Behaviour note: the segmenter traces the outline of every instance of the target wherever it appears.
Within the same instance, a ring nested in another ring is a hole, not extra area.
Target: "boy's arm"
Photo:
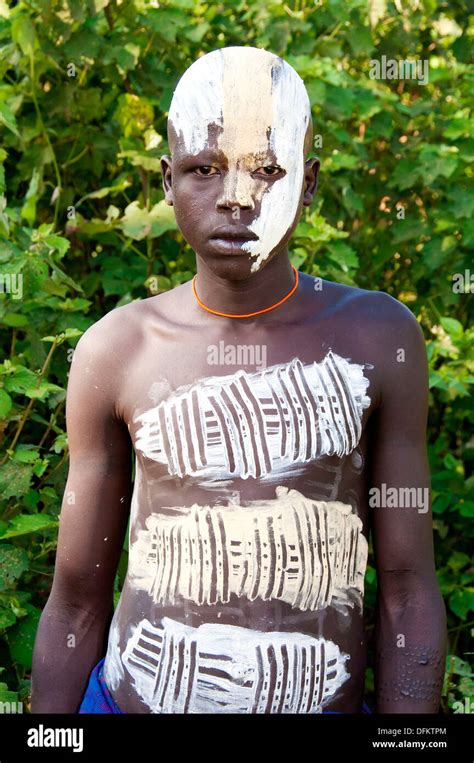
[[[85,333],[76,346],[68,381],[66,412],[70,465],[61,511],[54,579],[50,596],[41,617],[34,647],[32,673],[32,713],[76,713],[94,664],[106,653],[108,630],[113,612],[113,586],[128,521],[131,493],[131,445],[127,428],[116,412],[117,393],[120,375],[120,359],[109,349],[113,341],[113,322],[102,319]]]
[[[376,711],[380,713],[437,713],[439,709],[445,662],[446,638],[446,614],[435,572],[430,495],[430,479],[426,448],[426,425],[428,405],[428,374],[425,345],[421,330],[414,316],[401,304],[390,298],[385,303],[386,312],[381,324],[384,335],[380,404],[371,423],[370,442],[371,464],[369,488],[378,488],[383,501],[383,486],[397,488],[393,505],[389,492],[385,496],[385,505],[374,507],[375,491],[368,494],[377,574],[376,648],[375,665]],[[413,501],[415,490],[407,492],[406,488],[416,488],[416,506]]]

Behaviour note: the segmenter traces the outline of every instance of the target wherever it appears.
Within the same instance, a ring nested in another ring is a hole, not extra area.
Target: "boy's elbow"
[[[432,611],[441,607],[444,611],[444,604],[440,589],[435,572],[427,574],[422,574],[415,568],[387,569],[378,572],[377,598],[379,606],[392,612],[405,612],[409,609]]]
[[[76,574],[70,569],[56,568],[53,584],[48,602],[50,611],[65,613],[70,617],[81,618],[107,616],[113,606],[113,584],[106,578],[97,574],[93,576]]]

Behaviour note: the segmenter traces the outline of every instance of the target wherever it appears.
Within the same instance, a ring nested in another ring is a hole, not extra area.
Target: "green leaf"
[[[10,627],[15,624],[17,620],[17,616],[11,610],[0,607],[0,630],[4,630]],[[1,689],[0,694],[1,696]]]
[[[53,342],[55,341],[58,346],[67,340],[73,338],[75,338],[82,335],[82,331],[78,329],[68,327],[62,332],[60,334],[42,337],[40,341],[49,342]],[[83,300],[81,307],[84,308],[90,304],[89,300]]]
[[[0,466],[0,498],[7,499],[11,497],[20,497],[26,493],[29,489],[33,470],[31,466],[11,462],[7,462]],[[5,537],[2,533],[0,537]]]
[[[34,387],[26,388],[24,393],[27,397],[44,400],[51,394],[55,392],[59,392],[63,391],[61,387],[55,384],[48,382],[41,382],[40,385]]]
[[[367,56],[373,48],[374,44],[370,30],[368,27],[360,26],[356,26],[352,31],[348,39],[355,56],[360,55]]]
[[[128,42],[119,46],[106,45],[104,52],[104,63],[107,64],[115,62],[120,73],[124,76],[129,71],[135,69],[140,56],[140,47],[131,42]]]
[[[420,173],[425,183],[429,185],[433,183],[439,176],[446,179],[451,177],[458,165],[458,158],[456,154],[450,147],[427,146],[422,149],[419,156],[420,166]]]
[[[332,226],[320,215],[313,214],[304,221],[300,222],[297,227],[295,233],[295,238],[306,238],[314,242],[325,242],[337,239],[347,238],[347,232],[338,230]]]
[[[398,220],[392,227],[393,232],[393,236],[392,240],[394,244],[398,244],[407,241],[420,238],[426,230],[426,225],[421,219],[412,219],[414,220],[407,219]]]
[[[54,453],[58,454],[64,451],[67,447],[67,437],[66,433],[62,433],[56,437],[53,444],[52,449]]]
[[[13,405],[11,397],[8,394],[4,389],[0,388],[0,419],[4,419],[10,411]]]
[[[474,518],[474,501],[465,500],[460,503],[460,512],[461,516],[469,518]]]
[[[189,19],[186,15],[176,8],[166,7],[162,7],[158,12],[148,8],[147,15],[147,22],[159,35],[167,44],[175,43],[180,30],[185,29],[189,23]],[[184,2],[181,0],[181,4]],[[189,6],[189,0],[187,1]]]
[[[344,204],[348,211],[351,215],[355,216],[355,214],[363,212],[364,208],[364,204],[363,197],[359,194],[356,193],[350,185],[344,185],[342,192],[342,199]]]
[[[33,225],[36,215],[36,205],[38,197],[38,191],[41,174],[40,169],[34,167],[33,172],[27,192],[25,197],[25,201],[21,209],[21,216],[31,225]]]
[[[33,463],[40,458],[39,450],[29,445],[19,445],[15,451],[12,456],[12,461],[19,463]]]
[[[82,287],[75,281],[71,278],[56,264],[50,255],[48,258],[48,263],[59,282],[63,282],[73,289],[80,293],[84,292],[83,291]]]
[[[461,117],[450,120],[447,128],[443,133],[443,137],[451,140],[455,140],[462,136],[470,137],[474,137],[474,119],[472,118]]]
[[[30,604],[26,604],[27,616],[19,621],[11,628],[7,632],[6,638],[8,642],[11,658],[13,661],[27,670],[31,670],[32,664],[32,657],[36,634],[42,611]]]
[[[422,255],[423,261],[427,268],[431,272],[439,268],[453,250],[457,247],[458,243],[455,237],[451,236],[446,236],[444,237],[434,237],[423,245]]]
[[[150,100],[144,97],[129,93],[125,93],[120,96],[118,100],[118,106],[114,114],[114,118],[118,121],[125,137],[135,136],[140,137],[147,128],[153,126],[154,120],[154,110]]]
[[[18,130],[15,116],[9,107],[5,102],[0,102],[0,123],[4,124],[5,126],[19,138],[20,138],[20,134]]]
[[[331,115],[337,118],[348,118],[352,115],[356,100],[356,95],[352,90],[340,87],[336,87],[329,85],[327,89],[326,100],[326,107]]]
[[[34,52],[38,47],[38,42],[33,21],[29,17],[22,15],[14,19],[11,26],[12,38],[20,47],[23,53],[29,57],[33,56]]]
[[[440,373],[431,369],[429,371],[429,388],[437,388],[445,390],[449,389],[449,385]]]
[[[70,248],[70,241],[64,237],[52,234],[45,236],[43,240],[47,244],[51,251],[57,251],[61,259]]]
[[[374,568],[369,565],[367,565],[365,575],[365,580],[369,585],[373,585],[376,583],[377,577],[376,571],[375,568]]]
[[[467,588],[463,590],[457,590],[449,597],[449,605],[451,610],[459,617],[463,620],[467,619],[468,612],[474,609],[474,588]]]
[[[14,367],[13,373],[6,378],[4,384],[6,389],[11,392],[17,392],[24,393],[25,389],[33,384],[35,384],[38,378],[36,374],[25,367],[20,365]]]
[[[448,195],[452,201],[451,208],[455,218],[457,219],[464,218],[471,218],[474,214],[474,190],[465,188],[459,187],[449,192]]]
[[[196,24],[192,29],[190,29],[185,32],[186,37],[191,41],[195,43],[200,43],[204,36],[208,33],[212,26],[206,21]]]
[[[420,173],[420,168],[415,158],[403,158],[397,163],[395,168],[391,175],[391,179],[388,183],[388,188],[397,188],[402,191],[413,187],[419,179]]]
[[[325,99],[326,93],[326,87],[324,83],[318,80],[312,80],[306,83],[306,88],[308,92],[309,97],[311,106],[314,106],[316,104],[323,104]]]
[[[442,317],[440,320],[441,325],[445,330],[452,338],[456,340],[461,338],[463,334],[463,327],[461,323],[456,319],[448,317]]]
[[[29,560],[28,555],[25,550],[13,546],[8,544],[4,544],[0,543],[0,592],[4,591],[13,586],[15,582],[29,566]]]
[[[132,165],[141,167],[148,172],[161,173],[161,161],[159,157],[155,157],[144,151],[129,150],[127,151],[122,151],[119,155],[120,158],[124,157],[130,159]]]
[[[173,208],[163,200],[154,205],[150,211],[139,207],[139,202],[135,201],[126,207],[124,216],[121,219],[121,227],[125,235],[135,240],[141,240],[145,238],[155,238],[170,230],[175,230],[177,226]]]
[[[331,260],[337,263],[340,268],[345,272],[347,272],[352,268],[358,267],[359,262],[358,256],[355,251],[345,243],[341,241],[336,241],[328,244],[327,249]]]
[[[59,523],[52,516],[44,514],[32,514],[27,515],[20,514],[15,517],[9,522],[7,530],[0,534],[0,539],[5,539],[52,529],[57,528]]]
[[[462,552],[456,551],[451,554],[451,555],[448,561],[448,564],[453,570],[458,571],[470,563],[470,557],[466,554]]]
[[[329,172],[336,172],[342,169],[349,170],[357,169],[359,162],[357,156],[341,152],[334,150],[332,155],[326,160],[325,169]]]
[[[471,677],[474,675],[471,667],[469,663],[456,655],[449,654],[446,658],[446,672],[467,677]]]
[[[89,193],[84,196],[77,202],[77,207],[84,201],[88,199],[100,199],[105,197],[109,195],[114,195],[123,191],[127,189],[132,183],[126,179],[112,186],[107,186],[97,190]]]
[[[7,326],[14,328],[24,327],[29,325],[28,319],[25,315],[18,313],[6,313],[3,318],[3,323]]]

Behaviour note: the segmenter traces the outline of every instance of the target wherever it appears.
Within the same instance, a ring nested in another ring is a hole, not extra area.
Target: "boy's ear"
[[[313,197],[317,189],[318,177],[320,165],[320,161],[317,157],[313,157],[306,160],[305,164],[304,185],[304,189],[303,206],[308,206],[312,203]]]
[[[165,194],[165,201],[168,205],[173,206],[172,178],[172,158],[167,155],[163,155],[160,160],[162,176],[163,180],[163,186]]]

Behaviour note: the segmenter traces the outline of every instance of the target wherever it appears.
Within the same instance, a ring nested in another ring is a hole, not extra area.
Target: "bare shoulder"
[[[84,354],[99,354],[110,361],[113,356],[124,343],[136,337],[140,326],[140,318],[144,313],[142,302],[138,300],[113,309],[90,326],[81,336],[76,346],[76,353]]]
[[[387,293],[382,291],[368,290],[321,279],[321,292],[326,291],[326,303],[338,318],[342,326],[354,333],[370,337],[372,344],[382,342],[385,346],[401,340],[412,342],[423,345],[424,341],[420,325],[415,315],[407,306]]]
[[[189,283],[185,283],[167,292],[143,299],[136,300],[111,310],[87,329],[76,344],[75,352],[81,359],[94,358],[97,363],[112,366],[123,362],[125,358],[131,359],[132,354],[139,349],[151,323],[159,322],[161,324],[179,322],[183,314],[183,307],[189,288]]]
[[[406,305],[385,292],[367,290],[338,283],[322,280],[320,284],[321,310],[325,325],[330,327],[330,340],[335,346],[342,347],[346,357],[350,357],[352,361],[367,364],[367,372],[370,376],[374,408],[378,407],[383,399],[395,398],[404,391],[423,410],[427,393],[428,368],[426,349],[423,333],[416,317]],[[307,279],[306,287],[314,288]]]
[[[75,346],[69,380],[94,382],[97,388],[107,389],[110,397],[119,392],[125,372],[142,346],[144,334],[146,330],[146,316],[149,311],[148,300],[138,300],[113,309],[87,328]],[[89,385],[92,389],[95,385]]]
[[[107,349],[113,352],[118,346],[123,348],[124,343],[135,342],[139,339],[147,322],[151,317],[155,318],[161,314],[165,316],[168,308],[176,301],[176,293],[183,287],[179,287],[168,292],[151,297],[136,300],[111,310],[89,327],[81,337],[77,345],[87,346],[92,350],[96,345],[102,350]]]
[[[390,328],[409,332],[415,330],[415,333],[420,331],[420,326],[413,312],[403,303],[386,292],[361,289],[354,289],[355,294],[353,296],[355,303],[355,307],[361,312],[361,317],[371,320],[375,320],[380,325],[382,329]]]
[[[356,289],[347,313],[348,326],[357,323],[360,327],[358,333],[361,343],[371,348],[374,359],[379,361],[379,368],[383,368],[394,384],[403,378],[405,369],[409,368],[413,371],[417,368],[421,378],[426,372],[427,361],[425,340],[420,324],[413,312],[403,303],[385,292]]]
[[[67,392],[67,413],[70,423],[87,412],[97,420],[106,415],[108,419],[120,419],[118,405],[128,367],[134,356],[140,347],[145,311],[139,300],[113,309],[89,327],[81,336],[75,347],[68,379]]]

